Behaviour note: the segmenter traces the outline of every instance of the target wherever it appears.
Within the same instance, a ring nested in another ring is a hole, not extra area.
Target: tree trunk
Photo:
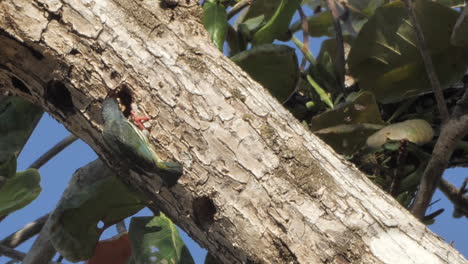
[[[2,0],[0,4],[0,85],[39,104],[68,129],[87,143],[111,166],[118,167],[123,157],[114,156],[104,144],[101,135],[102,128],[101,103],[111,89],[122,88],[130,93],[137,113],[146,114],[153,118],[149,130],[151,144],[164,159],[181,161],[184,165],[184,175],[173,188],[160,187],[160,180],[143,175],[119,175],[143,193],[222,263],[465,263],[465,259],[454,249],[420,223],[395,201],[373,184],[351,164],[345,161],[305,128],[258,84],[214,47],[208,39],[200,22],[201,12],[198,1],[180,0],[178,6],[172,9],[155,0],[105,0],[93,1],[71,0]]]

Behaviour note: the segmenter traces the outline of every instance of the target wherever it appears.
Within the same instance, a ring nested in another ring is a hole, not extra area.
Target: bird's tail
[[[175,162],[168,162],[160,161],[162,162],[158,162],[158,166],[157,166],[161,171],[161,176],[163,180],[169,187],[173,186],[182,175],[183,173],[183,168],[182,164]]]

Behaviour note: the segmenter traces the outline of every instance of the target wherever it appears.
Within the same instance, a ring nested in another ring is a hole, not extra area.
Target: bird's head
[[[108,98],[106,99],[105,99],[102,105],[102,115],[105,122],[108,122],[106,121],[111,120],[119,118],[123,115],[122,114],[117,101],[113,98]]]

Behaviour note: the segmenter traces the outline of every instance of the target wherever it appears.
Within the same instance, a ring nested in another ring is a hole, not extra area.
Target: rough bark
[[[306,129],[258,84],[251,79],[211,45],[199,21],[201,12],[197,1],[181,1],[175,9],[169,9],[155,0],[101,0],[97,1],[67,0],[2,0],[0,4],[0,85],[39,104],[73,133],[85,141],[111,166],[118,167],[121,157],[115,157],[104,144],[101,137],[102,125],[100,102],[112,88],[126,86],[137,105],[136,111],[153,117],[149,127],[151,143],[163,158],[184,163],[184,175],[175,187],[159,189],[160,180],[141,175],[120,175],[129,183],[143,192],[184,230],[223,263],[466,263],[465,259],[453,248],[431,232],[371,182],[351,164],[345,161]]]

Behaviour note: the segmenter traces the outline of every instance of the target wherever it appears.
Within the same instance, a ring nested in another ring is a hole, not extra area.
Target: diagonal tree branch
[[[425,213],[428,207],[436,188],[439,184],[443,173],[448,166],[453,153],[459,143],[468,133],[468,92],[467,85],[465,82],[464,87],[465,91],[461,99],[457,101],[450,119],[446,123],[442,124],[442,128],[439,136],[433,150],[431,158],[422,176],[420,185],[411,209],[412,213],[419,219],[423,219]]]
[[[25,253],[21,252],[6,246],[2,245],[0,245],[0,254],[1,254],[15,260],[22,261],[26,255]]]
[[[47,214],[43,216],[28,224],[19,230],[11,234],[1,241],[0,240],[0,245],[3,245],[11,248],[15,248],[16,247],[33,236],[39,233],[42,228],[44,225],[49,215],[50,214]]]
[[[437,186],[438,185],[443,173],[447,167],[452,154],[455,149],[458,142],[460,140],[468,133],[468,115],[464,115],[458,119],[450,119],[442,128],[442,130],[432,152],[432,156],[425,170],[414,202],[411,211],[417,217],[421,219],[423,218],[428,206]]]
[[[33,168],[38,169],[41,167],[56,155],[59,153],[68,146],[77,140],[78,138],[72,134],[71,134],[65,138],[52,147],[50,150],[45,153],[30,165],[29,168]]]
[[[461,188],[457,189],[456,187],[446,180],[442,178],[439,183],[439,188],[445,195],[454,205],[454,210],[453,215],[455,218],[459,218],[463,216],[468,217],[468,197],[464,194],[466,194],[466,186],[467,180],[466,178]]]
[[[24,253],[11,248],[3,245],[0,245],[0,254],[2,254],[12,259],[20,261],[23,261],[26,256],[26,254]],[[44,264],[50,263],[51,264],[60,264],[57,262],[44,262]]]

